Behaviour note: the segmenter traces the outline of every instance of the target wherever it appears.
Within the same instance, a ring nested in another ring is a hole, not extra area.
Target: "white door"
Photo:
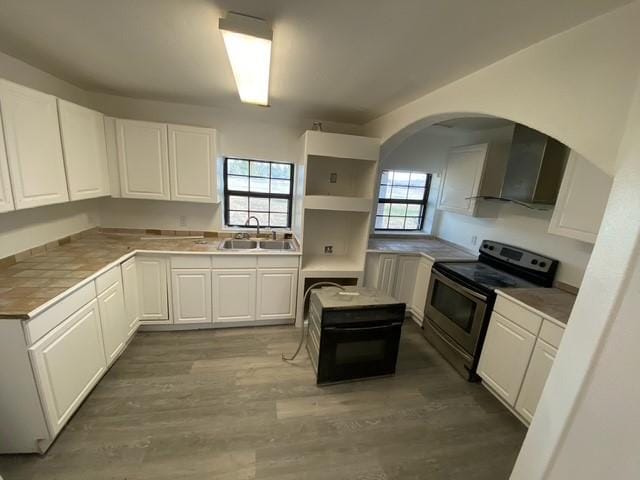
[[[410,256],[400,255],[397,260],[396,277],[394,293],[394,297],[399,301],[406,304],[407,310],[413,312],[413,306],[412,304],[416,282],[417,271],[419,262],[419,257],[415,256]]]
[[[431,271],[433,264],[429,259],[424,258],[420,258],[417,268],[415,286],[412,301],[412,311],[419,324],[421,324],[424,318],[424,311],[425,309],[431,275]]]
[[[140,315],[140,319],[141,323],[154,324],[165,324],[170,323],[168,312],[167,269],[166,261],[164,258],[140,256],[136,260],[136,267],[138,275],[138,284]]]
[[[59,99],[58,100],[58,109],[62,142],[70,200],[78,200],[109,195],[109,178],[105,137],[104,118],[102,113]]]
[[[378,277],[377,288],[388,295],[392,296],[394,293],[395,282],[397,263],[397,254],[382,254],[379,256],[378,271]]]
[[[209,269],[172,269],[171,273],[173,319],[175,324],[185,323],[189,324],[194,323],[212,323],[211,290],[211,274]]]
[[[122,264],[121,268],[124,294],[125,306],[127,314],[128,324],[128,338],[137,330],[139,324],[140,310],[139,302],[138,281],[136,258],[134,256]]]
[[[216,129],[174,125],[168,125],[168,132],[171,199],[191,202],[218,203],[216,164],[217,160],[216,143]]]
[[[549,227],[549,232],[591,243],[595,243],[610,192],[613,178],[584,158],[572,151],[569,157]]]
[[[212,270],[212,291],[213,323],[240,322],[251,321],[255,319],[256,305],[256,269],[231,269],[227,270]]]
[[[298,269],[269,269],[267,270],[258,270],[257,291],[257,319],[261,320],[276,319],[291,319],[295,317],[295,308],[297,287]]]
[[[14,199],[16,209],[21,209],[69,201],[62,150],[56,102],[55,97],[0,79],[0,109],[2,113],[6,150]]]
[[[526,421],[531,422],[555,358],[557,350],[542,340],[538,339],[535,346],[515,407],[517,411]]]
[[[442,187],[438,205],[439,209],[467,215],[474,215],[476,210],[476,200],[472,198],[479,194],[488,151],[488,144],[480,144],[450,149],[446,168],[442,182]]]
[[[167,125],[161,123],[116,119],[118,162],[121,184],[121,197],[148,199],[170,200],[168,155],[167,134]]]
[[[524,378],[525,373],[535,342],[535,336],[495,312],[492,314],[477,370],[479,375],[509,406],[514,406]]]
[[[50,432],[54,436],[59,432],[106,370],[106,362],[104,353],[97,300],[93,300],[74,314],[32,346],[29,350],[37,383]]]
[[[104,350],[108,366],[116,359],[123,350],[129,333],[129,323],[124,301],[124,294],[121,281],[119,279],[98,296],[98,302],[102,329]]]
[[[10,181],[4,138],[1,115],[0,117],[0,213],[3,212],[14,210],[14,205]]]

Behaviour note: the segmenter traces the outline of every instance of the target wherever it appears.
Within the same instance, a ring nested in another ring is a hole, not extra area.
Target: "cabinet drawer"
[[[266,255],[257,257],[257,264],[258,268],[297,268],[298,266],[299,256],[281,256],[283,255],[266,256]]]
[[[110,287],[116,282],[121,280],[120,266],[118,264],[106,272],[97,277],[95,281],[96,283],[96,289],[98,296]]]
[[[243,268],[256,268],[257,264],[257,260],[255,255],[233,255],[223,256],[219,255],[217,256],[212,256],[212,268],[216,269]]]
[[[207,269],[211,268],[211,257],[208,255],[177,255],[171,257],[171,268],[184,268]]]
[[[493,310],[500,314],[519,326],[532,333],[537,334],[540,328],[542,321],[541,317],[505,298],[498,296]]]
[[[25,326],[26,341],[30,344],[34,343],[76,311],[88,303],[96,297],[95,283],[91,281],[62,299],[57,303],[27,322]]]
[[[562,338],[564,333],[564,329],[546,320],[543,320],[542,325],[539,336],[539,338],[543,340],[550,345],[558,349]]]

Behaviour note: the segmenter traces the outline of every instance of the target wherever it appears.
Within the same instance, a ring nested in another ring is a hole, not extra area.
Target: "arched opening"
[[[608,199],[613,178],[573,148],[546,132],[538,132],[534,126],[521,124],[510,119],[477,113],[446,113],[425,118],[405,127],[388,138],[382,147],[379,198],[394,196],[393,189],[397,186],[387,179],[399,172],[415,172],[429,175],[431,179],[423,226],[418,232],[384,230],[385,235],[407,236],[419,234],[432,236],[476,254],[485,239],[511,245],[556,259],[560,262],[552,285],[574,296],[582,283]],[[523,353],[518,345],[508,353],[510,346],[496,356],[509,365],[522,361],[521,371],[514,373],[507,368],[496,374],[495,384],[483,377],[486,389],[516,417],[528,425],[535,412],[518,400],[527,382],[528,369],[539,343],[544,346],[545,339],[540,339],[540,324],[530,330],[522,329],[523,336],[531,340]],[[530,158],[526,152],[516,152],[519,130],[526,131],[533,130],[548,141],[546,145],[557,144],[565,149],[565,154],[540,160],[536,175],[525,168],[524,180],[539,188],[554,191],[543,201],[520,199],[504,194],[510,168],[525,167]],[[454,185],[447,186],[451,172],[452,153],[459,149],[484,144],[500,158],[489,160],[479,170],[456,167]],[[442,201],[447,188],[461,188],[460,200],[474,201],[473,207],[456,211]],[[382,227],[388,227],[394,214],[386,204],[378,203],[374,233],[383,234]],[[543,179],[544,162],[552,162],[552,178]],[[541,391],[551,365],[536,387]],[[495,192],[489,195],[482,191],[483,182]],[[504,380],[514,382],[512,387],[500,384]],[[511,358],[509,354],[522,355],[521,359]],[[504,461],[515,462],[515,456]],[[539,398],[534,396],[534,408]],[[521,442],[516,435],[512,441]],[[499,341],[491,347],[500,347]]]

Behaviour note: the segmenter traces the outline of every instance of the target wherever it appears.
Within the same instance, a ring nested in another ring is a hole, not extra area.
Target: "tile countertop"
[[[188,253],[218,255],[300,255],[299,249],[294,251],[219,251],[220,242],[224,239],[214,238],[183,239],[167,236],[140,234],[121,234],[107,233],[91,230],[74,237],[70,242],[23,259],[12,265],[0,268],[0,319],[30,319],[32,312],[72,288],[78,286],[137,251],[148,253],[179,254]]]
[[[556,321],[563,326],[567,324],[571,312],[577,296],[557,288],[511,288],[509,289],[497,290],[497,294],[516,302],[547,319]]]
[[[368,246],[367,252],[384,253],[415,254],[420,254],[427,257],[433,261],[446,261],[467,260],[471,261],[477,259],[477,255],[473,255],[442,240],[435,238],[422,238],[418,239],[390,237],[380,237],[376,238],[370,238]]]

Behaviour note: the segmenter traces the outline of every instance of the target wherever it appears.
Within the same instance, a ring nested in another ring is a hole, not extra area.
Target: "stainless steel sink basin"
[[[293,246],[290,240],[264,240],[259,242],[259,248],[269,250],[294,250]]]
[[[250,250],[258,248],[258,241],[239,239],[227,239],[221,244],[220,248],[224,250]]]

